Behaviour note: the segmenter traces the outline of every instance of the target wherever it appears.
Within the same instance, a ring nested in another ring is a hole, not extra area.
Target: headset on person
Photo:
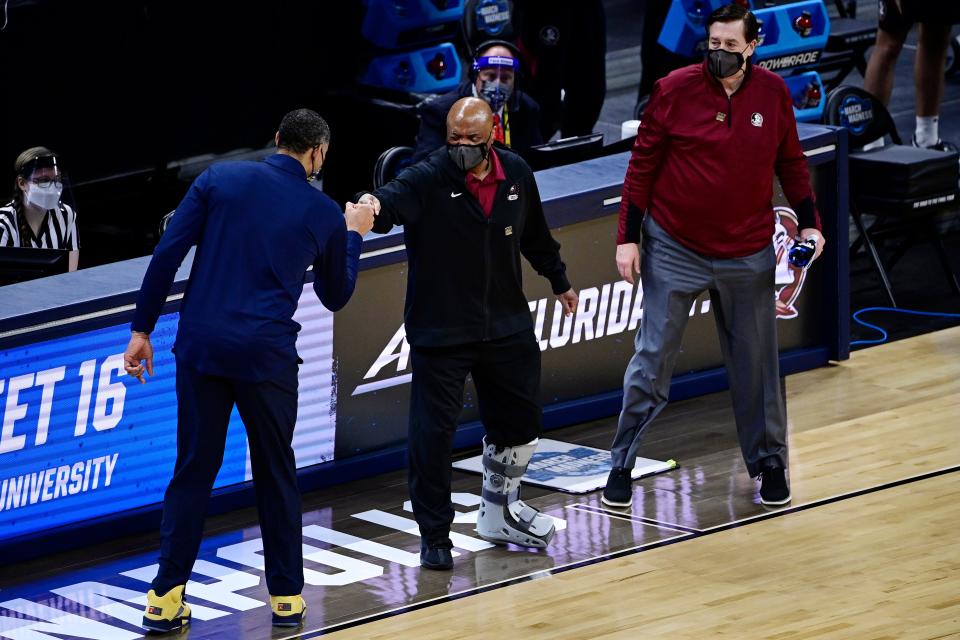
[[[513,55],[513,62],[512,66],[516,77],[520,75],[520,52],[517,46],[507,40],[494,39],[483,41],[472,52],[472,62],[469,68],[468,75],[469,79],[474,82],[481,68],[485,67],[491,58],[495,58],[499,60],[504,60],[499,56],[481,56],[481,52],[496,46],[500,46],[508,49]]]

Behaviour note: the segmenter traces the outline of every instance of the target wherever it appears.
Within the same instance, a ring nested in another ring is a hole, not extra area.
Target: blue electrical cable
[[[960,314],[954,313],[930,312],[910,310],[890,307],[869,307],[858,310],[854,313],[852,317],[854,321],[868,328],[878,331],[882,336],[881,338],[869,340],[858,340],[850,343],[851,346],[878,344],[885,342],[890,335],[883,328],[860,319],[860,314],[875,311],[883,311],[901,313],[913,315],[933,317],[960,318]]]

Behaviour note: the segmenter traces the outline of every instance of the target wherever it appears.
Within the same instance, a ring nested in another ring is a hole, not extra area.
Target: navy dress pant
[[[178,358],[176,380],[178,411],[177,456],[173,477],[165,493],[161,530],[159,572],[152,585],[158,595],[187,582],[198,553],[209,496],[223,459],[229,417],[236,404],[247,433],[264,553],[266,579],[270,595],[295,595],[301,593],[303,585],[302,534],[301,508],[292,440],[297,414],[298,368],[296,364],[283,369],[268,380],[253,382],[203,374]]]

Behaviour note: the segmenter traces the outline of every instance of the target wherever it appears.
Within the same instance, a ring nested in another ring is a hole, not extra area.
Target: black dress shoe
[[[425,542],[421,544],[420,563],[422,567],[432,570],[451,570],[453,566],[452,552],[450,546],[428,546]]]
[[[608,506],[620,508],[630,507],[632,503],[632,469],[628,469],[620,467],[614,467],[609,474],[607,483],[603,492],[601,499],[602,503]]]

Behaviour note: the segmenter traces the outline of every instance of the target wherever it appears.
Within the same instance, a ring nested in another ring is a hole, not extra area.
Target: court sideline
[[[770,512],[757,503],[756,486],[742,469],[725,392],[673,404],[653,427],[642,455],[677,458],[680,469],[636,482],[634,508],[627,513],[603,510],[597,493],[576,496],[532,489],[528,501],[566,523],[545,554],[489,546],[473,537],[468,509],[455,527],[458,556],[453,573],[420,571],[415,559],[419,541],[411,531],[402,472],[305,495],[304,526],[312,550],[307,563],[319,583],[304,589],[310,608],[305,626],[297,635],[270,629],[261,574],[239,550],[255,546],[259,535],[251,509],[212,520],[200,555],[202,572],[189,590],[192,603],[206,610],[180,638],[309,638],[336,631],[335,637],[479,637],[520,632],[526,637],[577,638],[661,635],[808,638],[954,637],[960,634],[960,561],[958,554],[960,436],[960,327],[856,352],[850,361],[787,378],[794,501],[788,509]],[[144,580],[156,555],[153,535],[0,569],[0,637],[47,637],[136,638]],[[602,448],[608,445],[614,418],[551,432],[550,437]],[[478,487],[477,476],[457,472],[454,487],[466,505]],[[23,635],[36,618],[45,621],[47,635]],[[81,619],[103,625],[73,636]],[[67,614],[50,621],[51,610]]]

